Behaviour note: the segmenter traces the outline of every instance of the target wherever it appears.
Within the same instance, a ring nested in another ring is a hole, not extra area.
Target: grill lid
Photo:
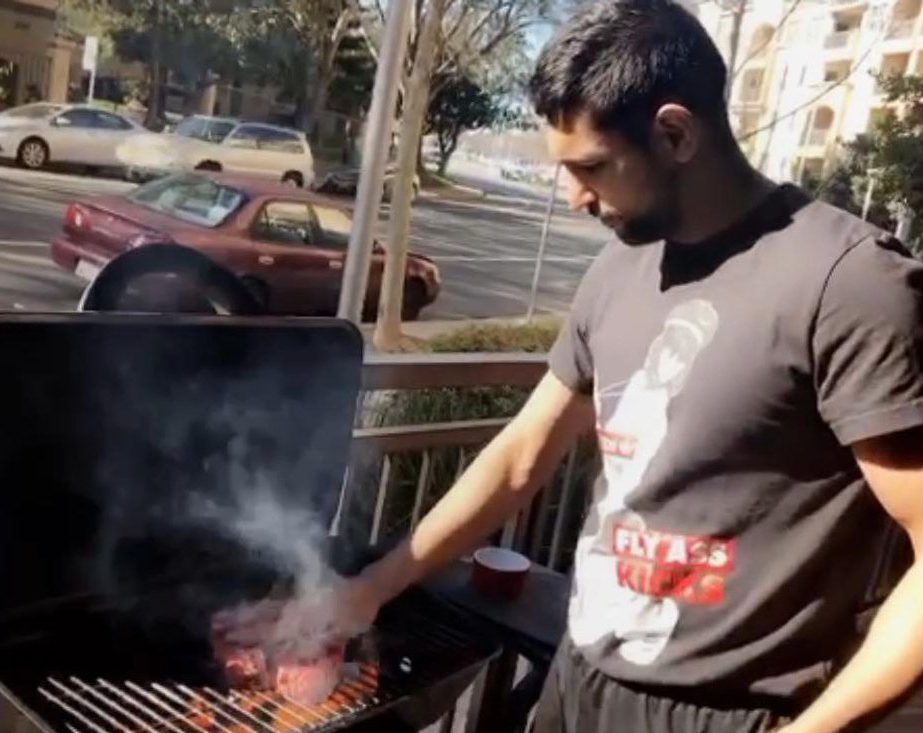
[[[240,504],[267,498],[316,517],[318,526],[330,525],[347,462],[362,360],[362,340],[355,328],[342,322],[301,319],[186,318],[82,315],[0,317],[0,432],[0,481],[0,639],[7,637],[10,619],[26,617],[33,623],[59,599],[117,600],[180,584],[220,587],[222,572],[229,582],[278,568],[283,559],[244,544],[224,517]]]

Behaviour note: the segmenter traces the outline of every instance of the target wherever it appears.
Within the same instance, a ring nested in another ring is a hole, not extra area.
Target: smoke
[[[315,514],[292,501],[283,500],[277,491],[273,477],[264,471],[251,471],[239,463],[230,465],[231,481],[229,495],[219,500],[212,495],[195,494],[189,499],[188,516],[193,522],[209,525],[212,529],[235,540],[255,554],[269,558],[280,573],[291,577],[294,581],[297,595],[309,594],[333,581],[334,575],[323,559],[327,531]]]
[[[278,573],[293,580],[291,595],[282,601],[264,599],[226,610],[224,621],[232,630],[227,639],[245,646],[257,646],[263,649],[268,660],[314,660],[322,655],[335,633],[337,614],[335,592],[336,576],[326,563],[324,551],[328,530],[314,513],[296,499],[278,489],[279,479],[267,468],[250,468],[245,457],[252,452],[246,436],[236,435],[228,446],[225,470],[229,480],[228,491],[220,500],[212,493],[195,493],[190,498],[187,516],[196,523],[203,523],[213,531],[232,539],[253,554],[269,560]]]
[[[80,561],[93,589],[153,632],[178,627],[200,640],[213,613],[227,608],[234,619],[242,602],[252,604],[284,594],[285,603],[272,605],[276,615],[260,624],[261,647],[293,650],[300,659],[326,645],[337,618],[336,598],[339,579],[329,565],[330,527],[340,500],[359,383],[359,355],[325,329],[218,328],[170,331],[168,339],[156,330],[132,340],[119,352],[123,357],[91,373],[83,386],[78,423],[86,436],[87,456],[72,480],[100,510],[96,535]],[[114,354],[97,346],[95,353]]]

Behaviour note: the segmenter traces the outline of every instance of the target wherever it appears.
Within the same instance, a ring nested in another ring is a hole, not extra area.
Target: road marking
[[[507,256],[444,256],[434,255],[433,257],[437,263],[443,263],[448,262],[452,263],[475,262],[504,263],[534,263],[537,257]],[[592,255],[574,255],[572,256],[546,256],[543,261],[547,263],[561,263],[566,264],[592,262],[596,257]]]

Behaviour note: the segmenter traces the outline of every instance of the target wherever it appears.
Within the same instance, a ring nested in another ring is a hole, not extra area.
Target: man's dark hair
[[[588,112],[599,129],[619,131],[638,143],[646,143],[653,117],[660,106],[669,102],[681,104],[697,115],[726,127],[727,117],[724,96],[727,77],[727,68],[717,48],[696,18],[674,0],[602,0],[584,5],[553,38],[542,52],[530,84],[530,95],[538,113],[554,124],[568,121],[575,113]]]

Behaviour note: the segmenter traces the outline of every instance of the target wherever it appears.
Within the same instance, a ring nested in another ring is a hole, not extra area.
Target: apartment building
[[[57,31],[57,12],[58,0],[0,0],[0,109],[34,98],[42,98],[65,102],[67,97],[71,63],[76,46],[74,42],[59,35]]]
[[[923,0],[752,0],[745,5],[737,36],[736,62],[729,103],[733,126],[752,162],[773,179],[802,181],[809,177],[822,177],[836,158],[839,146],[869,129],[890,108],[875,77],[879,74],[923,74]],[[733,56],[736,0],[703,0],[694,10],[728,60]]]

